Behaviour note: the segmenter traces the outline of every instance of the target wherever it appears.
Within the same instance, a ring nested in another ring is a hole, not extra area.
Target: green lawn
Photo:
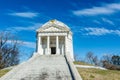
[[[111,70],[107,70],[93,69],[80,68],[78,68],[77,67],[78,71],[83,79],[84,80],[120,80],[120,71]]]
[[[0,70],[0,77],[4,75],[11,70],[9,69],[2,69],[4,70]]]
[[[84,63],[86,62],[75,61],[74,64],[82,65],[86,65],[93,66],[92,64]]]
[[[81,76],[83,80],[120,80],[120,71],[112,70],[103,70],[99,69],[87,68],[89,69],[85,68],[77,68],[79,73]],[[83,62],[82,62],[74,62],[74,64],[83,65],[91,65]]]

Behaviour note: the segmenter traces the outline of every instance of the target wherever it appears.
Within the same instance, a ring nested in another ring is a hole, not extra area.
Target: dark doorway
[[[56,54],[56,47],[51,47],[51,54]]]

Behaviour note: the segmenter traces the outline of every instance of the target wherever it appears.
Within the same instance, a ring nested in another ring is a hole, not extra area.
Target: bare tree
[[[86,59],[88,63],[96,65],[99,65],[99,61],[97,56],[96,55],[95,57],[93,52],[88,52],[86,55]]]
[[[81,60],[78,54],[75,54],[74,57],[75,61],[81,61]]]
[[[101,60],[101,61],[103,65],[103,67],[107,64],[111,64],[112,62],[111,61],[112,55],[108,54],[107,54],[103,56]]]
[[[86,55],[86,59],[88,63],[92,64],[93,62],[92,63],[93,53],[92,52],[88,52]]]
[[[7,32],[0,32],[0,69],[6,67],[15,65],[19,63],[19,57],[18,59],[19,53],[19,46],[20,42],[18,41],[16,37],[11,34]]]
[[[93,59],[93,64],[96,65],[100,65],[99,61],[97,56],[94,56]]]

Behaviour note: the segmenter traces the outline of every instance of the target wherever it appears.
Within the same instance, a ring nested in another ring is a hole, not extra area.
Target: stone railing
[[[75,66],[74,65],[72,60],[68,52],[67,54],[66,52],[65,57],[70,70],[71,74],[73,78],[73,80],[82,80],[82,79]]]

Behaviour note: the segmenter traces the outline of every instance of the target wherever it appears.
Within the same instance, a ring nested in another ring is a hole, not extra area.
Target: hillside
[[[77,68],[79,73],[80,73],[81,76],[83,80],[120,80],[120,75],[119,77],[120,71],[112,70],[105,70],[90,68]],[[74,62],[75,64],[84,65],[90,65],[82,62],[81,62]]]
[[[68,67],[68,64],[67,64],[64,56],[62,55],[57,56],[59,55],[51,55],[45,56],[47,55],[40,56],[42,55],[37,54],[27,61],[23,63],[22,63],[13,69],[6,75],[4,77],[0,78],[0,80],[23,80],[21,79],[28,80],[46,80],[44,79],[49,80],[73,80],[72,74],[71,73]]]
[[[4,70],[0,70],[0,77],[1,77],[6,74],[6,73],[10,71],[10,69],[2,69]]]
[[[77,68],[78,69],[78,71],[83,79],[83,80],[120,80],[120,77],[119,74],[120,74],[120,71],[116,71],[116,70],[101,70],[101,69],[91,69],[90,67],[88,70],[87,68]],[[0,70],[0,78],[2,76],[5,74],[9,71],[9,69]],[[74,62],[75,64],[79,64],[79,65],[87,65],[86,63],[82,63],[82,62]],[[89,65],[89,64],[88,65]]]

